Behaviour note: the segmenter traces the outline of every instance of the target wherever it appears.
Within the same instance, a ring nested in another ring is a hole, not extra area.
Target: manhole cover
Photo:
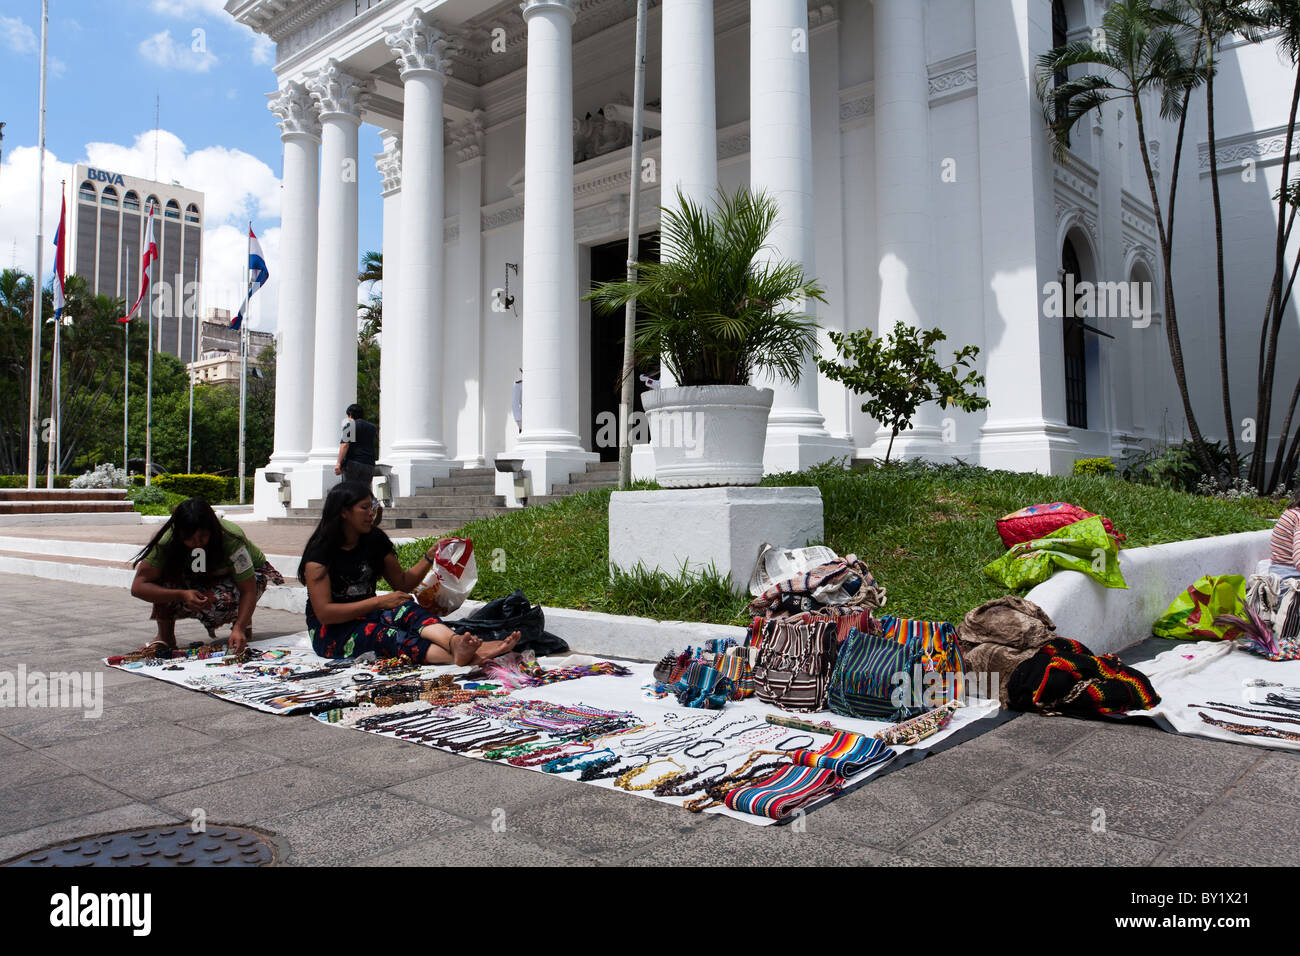
[[[5,862],[6,866],[265,866],[276,862],[277,856],[271,836],[249,829],[227,826],[208,826],[205,831],[196,833],[185,825],[127,830],[85,837],[28,853]]]

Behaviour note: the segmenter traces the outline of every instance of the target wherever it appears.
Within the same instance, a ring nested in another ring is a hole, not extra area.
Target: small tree
[[[984,377],[970,369],[980,350],[970,344],[955,352],[951,365],[940,365],[934,345],[947,339],[940,329],[921,330],[898,322],[888,338],[876,336],[869,330],[846,333],[831,331],[829,337],[844,363],[818,358],[817,363],[822,373],[856,394],[870,396],[860,409],[892,430],[885,460],[889,461],[895,437],[901,432],[913,427],[912,419],[920,405],[932,402],[953,406],[969,412],[987,408],[989,399],[974,394],[974,389],[984,385]]]

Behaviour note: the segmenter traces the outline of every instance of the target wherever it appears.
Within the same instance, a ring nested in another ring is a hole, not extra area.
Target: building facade
[[[200,325],[198,359],[187,364],[192,383],[217,385],[228,384],[238,385],[240,374],[240,331],[230,328],[231,314],[228,309],[208,309],[207,316]],[[271,333],[250,330],[246,332],[248,343],[248,363],[251,370],[260,365],[263,351],[274,343],[276,337]]]
[[[1092,0],[661,0],[651,3],[639,232],[650,239],[677,190],[700,203],[744,185],[774,194],[781,210],[771,254],[799,262],[828,289],[815,317],[828,330],[942,327],[949,346],[977,345],[989,408],[972,414],[926,405],[893,447],[896,453],[1059,474],[1080,457],[1115,456],[1183,437],[1184,419],[1164,332],[1157,231],[1130,105],[1110,103],[1079,126],[1067,155],[1055,159],[1036,92],[1038,56],[1064,41],[1094,37],[1106,4]],[[600,455],[598,416],[614,408],[621,320],[595,316],[581,298],[595,281],[621,275],[628,227],[634,5],[620,0],[229,0],[228,13],[276,41],[278,91],[268,95],[285,144],[275,450],[269,470],[291,475],[293,505],[318,497],[330,483],[342,410],[354,399],[358,203],[382,202],[385,264],[381,452],[402,495],[453,468],[521,458],[538,495]],[[1291,84],[1291,69],[1270,45],[1228,44],[1219,69],[1219,146],[1228,223],[1231,312],[1262,317],[1271,266],[1260,245],[1279,180],[1285,105],[1272,91]],[[1182,342],[1203,431],[1216,436],[1218,361],[1204,104],[1193,99],[1178,204]],[[811,359],[798,387],[777,382],[764,467],[779,472],[842,456],[883,456],[889,436],[843,388],[818,375]],[[1241,408],[1253,395],[1254,325],[1230,350]],[[373,129],[383,196],[363,197],[350,176]],[[1157,179],[1169,176],[1177,128],[1155,118],[1147,129]],[[512,388],[523,373],[522,429],[511,413]],[[1295,342],[1285,342],[1279,368],[1296,359]],[[1093,310],[1077,320],[1084,287]],[[1254,178],[1235,175],[1248,158]]]
[[[164,184],[79,164],[75,168],[76,197],[72,208],[70,270],[84,278],[93,293],[124,299],[130,305],[139,294],[141,253],[149,207],[154,205],[155,239],[159,256],[153,276],[152,304],[155,326],[155,349],[188,362],[193,358],[195,316],[200,305],[203,210],[203,194],[174,184]]]

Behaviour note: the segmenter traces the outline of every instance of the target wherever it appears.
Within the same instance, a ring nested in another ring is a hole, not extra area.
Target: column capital
[[[345,117],[360,121],[361,110],[366,104],[370,87],[370,82],[349,72],[334,58],[330,58],[326,65],[312,74],[305,85],[318,106],[322,120],[329,117]]]
[[[268,109],[276,116],[283,140],[295,135],[304,135],[318,140],[320,134],[319,110],[305,84],[301,82],[290,80],[275,92],[266,94],[268,101]]]
[[[417,9],[397,25],[385,28],[385,42],[396,58],[401,78],[405,81],[410,76],[422,73],[431,73],[444,81],[451,73],[450,54],[454,52],[454,45],[448,36],[436,24],[429,15]]]
[[[481,157],[484,137],[483,110],[475,109],[469,117],[450,126],[450,134],[452,143],[457,152],[458,161],[462,163]]]
[[[385,197],[400,191],[402,179],[402,166],[401,137],[397,134],[385,129],[381,134],[383,151],[374,155],[376,167],[381,177],[381,195]]]
[[[522,16],[525,22],[538,13],[561,13],[569,18],[571,24],[576,18],[576,12],[574,7],[573,0],[525,0],[522,4]]]

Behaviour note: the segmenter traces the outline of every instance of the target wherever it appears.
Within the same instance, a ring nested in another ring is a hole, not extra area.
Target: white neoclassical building
[[[1080,126],[1065,161],[1054,160],[1034,87],[1037,55],[1068,38],[1090,37],[1106,5],[1092,0],[651,0],[639,233],[651,238],[676,189],[699,201],[745,185],[770,191],[781,205],[773,252],[802,263],[829,291],[816,316],[825,329],[890,329],[896,321],[946,330],[949,346],[978,345],[990,407],[972,415],[926,406],[894,452],[1061,473],[1080,457],[1121,454],[1154,441],[1181,439],[1184,421],[1160,315],[1160,255],[1130,108],[1112,104]],[[382,203],[384,256],[381,451],[401,496],[456,468],[522,458],[536,495],[617,449],[599,441],[601,415],[616,410],[622,317],[596,317],[581,299],[593,282],[623,274],[628,231],[635,2],[625,0],[228,0],[227,12],[275,41],[278,90],[268,96],[284,142],[277,407],[271,471],[290,475],[293,506],[318,497],[332,482],[342,410],[354,400],[359,203]],[[1290,68],[1269,44],[1225,47],[1219,82],[1219,151],[1228,224],[1232,355],[1243,416],[1253,413],[1254,349],[1272,265],[1260,241],[1279,182]],[[1221,438],[1208,151],[1203,101],[1194,101],[1184,148],[1177,268],[1187,369],[1204,431]],[[842,388],[817,375],[811,360],[799,386],[777,385],[764,466],[778,472],[845,455],[883,455],[888,437]],[[1074,323],[1049,306],[1052,282],[1150,283],[1157,295]],[[1158,176],[1169,175],[1175,129],[1157,121],[1149,131]],[[382,196],[359,195],[356,170],[365,142],[382,176]],[[259,511],[277,511],[273,485],[257,482]],[[522,378],[522,426],[512,414],[512,389]],[[1280,367],[1294,369],[1294,340]]]

